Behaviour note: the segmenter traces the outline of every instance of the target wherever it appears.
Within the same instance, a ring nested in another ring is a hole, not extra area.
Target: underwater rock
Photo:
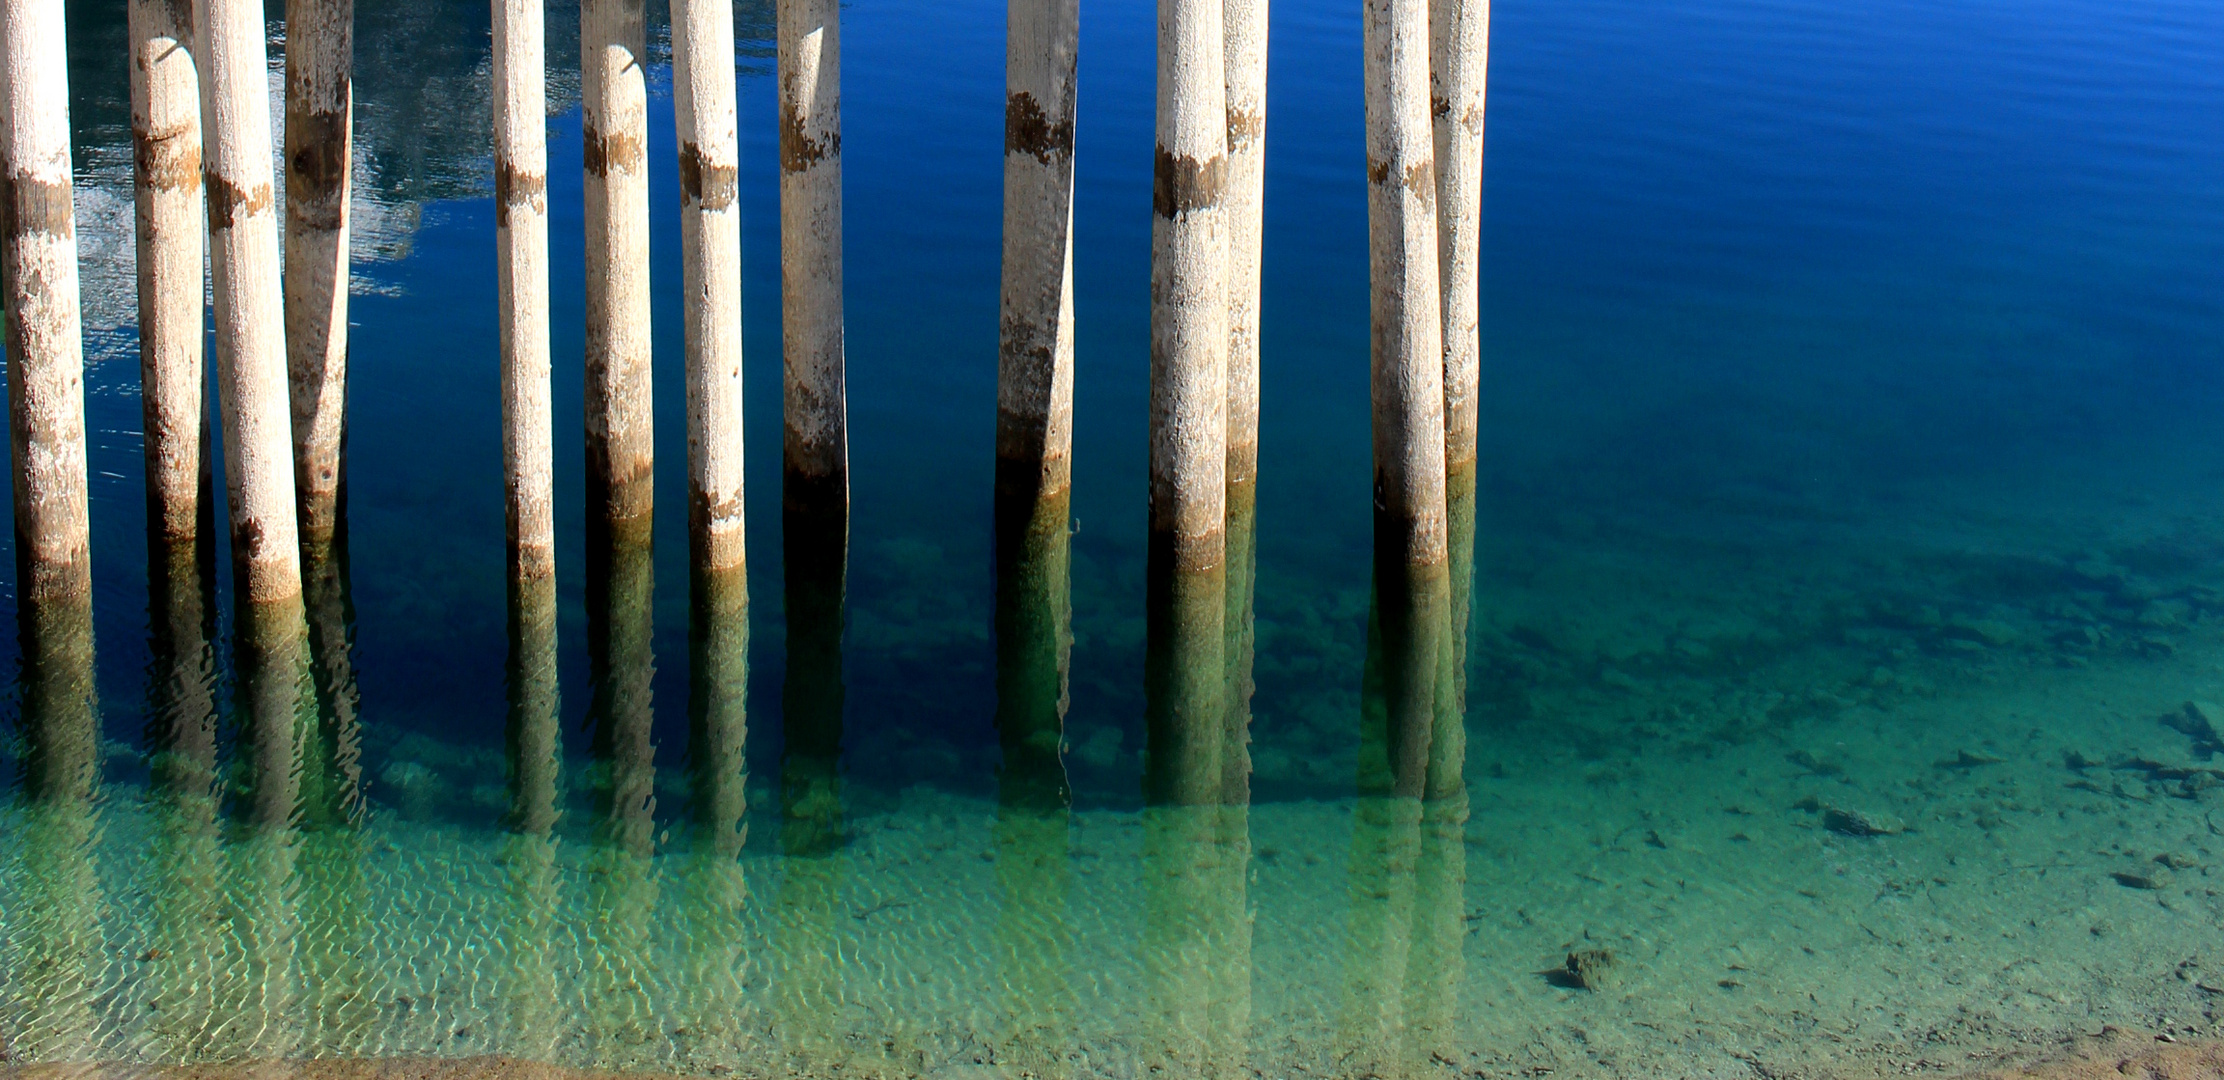
[[[1824,827],[1831,832],[1850,837],[1880,837],[1900,835],[1906,831],[1905,826],[1890,818],[1837,807],[1823,807],[1822,812],[1822,822]]]
[[[2187,870],[2196,868],[2199,864],[2196,860],[2189,856],[2178,852],[2166,852],[2155,856],[2154,862],[2173,870]]]
[[[2170,871],[2166,868],[2158,866],[2152,868],[2138,867],[2126,870],[2112,871],[2109,876],[2119,884],[2129,888],[2152,891],[2166,888],[2171,878]]]
[[[2001,764],[2007,760],[2004,756],[1982,752],[1973,752],[1962,748],[1954,758],[1941,761],[1936,764],[1940,768],[1962,770],[1967,770],[1983,766]]]
[[[1828,777],[1841,776],[1845,770],[1841,767],[1835,764],[1822,761],[1810,752],[1805,750],[1797,750],[1786,756],[1787,761],[1798,766],[1811,776]]]
[[[2186,735],[2193,740],[2195,753],[2204,756],[2213,756],[2224,752],[2224,734],[2220,734],[2219,722],[2224,720],[2224,710],[2215,704],[2198,701],[2187,701],[2178,712],[2166,714],[2160,719],[2163,724]]]
[[[1578,987],[1594,991],[1605,990],[1619,980],[1618,962],[1611,950],[1601,949],[1574,950],[1567,956],[1565,964],[1569,982]]]

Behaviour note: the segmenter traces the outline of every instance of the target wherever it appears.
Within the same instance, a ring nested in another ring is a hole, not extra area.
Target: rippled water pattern
[[[1480,468],[1462,799],[1387,799],[1365,781],[1385,751],[1371,690],[1366,276],[1357,0],[1276,0],[1270,72],[1263,425],[1248,806],[1145,808],[1144,532],[1154,9],[1142,0],[1083,5],[1075,266],[1078,339],[1070,700],[1056,757],[1024,765],[999,743],[991,498],[1003,118],[1003,6],[986,0],[867,0],[844,11],[847,293],[854,499],[844,606],[782,595],[777,234],[769,3],[739,4],[750,513],[745,725],[706,737],[689,702],[706,656],[690,636],[675,156],[665,10],[649,11],[658,490],[648,640],[614,672],[590,663],[581,430],[582,274],[575,8],[548,8],[559,567],[553,681],[516,676],[504,562],[485,6],[358,0],[356,202],[346,554],[310,611],[317,663],[291,730],[253,723],[222,551],[190,656],[152,628],[134,340],[123,4],[69,4],[94,527],[94,714],[40,722],[38,666],[22,661],[0,752],[0,1064],[514,1055],[580,1067],[756,1076],[1516,1075],[1724,1077],[1968,1069],[2111,1024],[2183,1039],[2224,1033],[2224,318],[2224,7],[2194,0],[1498,0],[1491,37]],[[632,751],[597,739],[610,708],[650,719]],[[838,646],[791,665],[791,623]]]

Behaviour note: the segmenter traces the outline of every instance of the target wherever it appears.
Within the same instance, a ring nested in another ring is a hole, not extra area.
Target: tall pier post
[[[838,0],[778,0],[777,7],[784,400],[783,504],[794,508],[824,507],[848,504],[847,416],[843,308],[843,243]]]
[[[131,45],[130,78],[135,175],[138,306],[144,446],[152,563],[162,560],[161,545],[206,543],[214,505],[204,385],[204,242],[207,225],[203,199],[200,79],[195,60],[197,47],[190,9],[162,0],[131,0],[127,13]]]
[[[344,465],[352,129],[353,0],[291,0],[286,9],[286,89],[283,139],[286,200],[284,303],[299,526],[309,562],[322,562],[334,542]]]
[[[1425,0],[1366,0],[1364,34],[1369,224],[1372,288],[1371,321],[1376,581],[1391,769],[1399,796],[1420,796],[1438,704],[1437,685],[1449,615],[1442,367],[1433,149],[1427,90],[1428,24]]]
[[[1060,754],[1071,637],[1069,584],[1072,423],[1074,365],[1072,216],[1078,29],[1078,0],[1013,0],[1008,4],[1006,142],[994,516],[996,577],[997,726],[1004,749],[1003,801],[1042,812],[1066,806],[1065,777]]]
[[[1454,716],[1464,720],[1467,643],[1473,579],[1480,359],[1479,318],[1479,267],[1489,19],[1489,0],[1430,0],[1431,46],[1431,104],[1438,189],[1438,257],[1442,304],[1443,382],[1448,528],[1451,568],[1450,646],[1455,682]]]
[[[1227,286],[1228,236],[1226,208],[1227,145],[1221,5],[1219,0],[1161,0],[1159,5],[1157,119],[1154,189],[1150,420],[1149,601],[1146,661],[1147,725],[1152,766],[1146,770],[1146,799],[1156,804],[1195,805],[1218,802],[1222,785],[1218,744],[1225,738],[1225,532],[1228,376]],[[1160,767],[1160,756],[1181,768]],[[1193,744],[1214,743],[1209,754]]]
[[[585,388],[587,480],[590,531],[605,528],[647,541],[652,506],[653,426],[649,284],[645,32],[642,6],[634,0],[582,0],[581,15],[586,287]]]
[[[91,598],[85,408],[63,5],[47,0],[8,0],[0,5],[0,135],[0,291],[4,291],[6,351],[19,600],[27,620],[42,625],[72,623],[81,607],[89,624]],[[29,647],[47,637],[26,638]]]
[[[509,565],[514,588],[554,579],[554,551],[552,419],[550,379],[548,230],[543,8],[536,0],[495,0],[492,8],[498,299]]]
[[[1260,308],[1263,226],[1268,0],[1224,0],[1223,21],[1228,157],[1226,200],[1229,239],[1227,448],[1225,517],[1227,576],[1225,643],[1228,695],[1222,763],[1224,805],[1247,807],[1250,799],[1249,719],[1253,686],[1256,496],[1258,461],[1260,382]]]
[[[247,0],[206,0],[201,6],[205,178],[215,313],[215,333],[233,550],[241,596],[250,604],[300,604],[301,582],[292,463],[277,223],[274,211],[267,67],[261,4]]]
[[[739,893],[739,867],[731,865],[743,842],[748,628],[744,499],[740,236],[738,151],[732,6],[724,0],[681,0],[673,5],[674,93],[681,193],[690,493],[691,676],[689,765],[693,777],[691,811],[697,827],[698,864],[691,880],[691,897],[705,902],[690,909],[716,924],[715,913],[731,910],[707,898]],[[698,971],[708,1001],[726,1002],[735,987],[710,966]],[[706,1007],[706,1024],[721,1010]]]

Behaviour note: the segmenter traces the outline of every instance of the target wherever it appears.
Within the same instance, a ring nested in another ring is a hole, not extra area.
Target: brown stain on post
[[[70,181],[48,182],[21,175],[11,175],[0,179],[0,235],[12,240],[33,235],[44,235],[64,239],[74,237],[74,218]]]
[[[785,173],[798,173],[806,171],[823,161],[837,157],[840,152],[840,132],[831,132],[822,140],[814,140],[806,133],[802,116],[789,107],[782,107],[780,145],[781,166]]]
[[[644,148],[639,137],[627,131],[605,136],[592,126],[583,129],[583,157],[586,170],[597,177],[606,178],[613,172],[638,172],[644,159]]]
[[[1264,114],[1258,110],[1232,109],[1227,113],[1227,139],[1231,149],[1247,147],[1263,135],[1265,126]]]
[[[1159,216],[1172,219],[1187,213],[1220,206],[1225,181],[1226,157],[1218,154],[1203,163],[1186,155],[1175,155],[1160,145],[1156,152],[1153,198],[1154,209]]]
[[[336,229],[340,224],[340,199],[349,166],[348,141],[348,116],[344,113],[318,110],[288,118],[288,142],[291,147],[285,172],[291,216],[313,227]]]
[[[512,207],[521,207],[537,213],[544,210],[546,181],[544,174],[521,170],[504,162],[496,169],[495,184],[495,198],[498,227],[509,227]]]
[[[175,131],[159,135],[134,130],[134,151],[137,173],[152,190],[165,192],[193,190],[201,183],[202,150],[199,138],[188,138],[189,132]]]
[[[722,211],[733,205],[738,192],[738,171],[735,166],[708,165],[704,162],[698,145],[689,141],[683,145],[679,157],[679,171],[684,203],[712,212]]]
[[[268,186],[260,186],[251,192],[243,190],[220,175],[208,176],[207,207],[209,227],[212,232],[232,228],[237,218],[251,216],[267,211],[272,203],[272,189]]]
[[[1074,147],[1075,124],[1070,109],[1055,122],[1051,120],[1031,93],[1023,91],[1008,95],[1006,123],[1006,154],[1025,154],[1035,158],[1044,165],[1052,164],[1054,157],[1070,157]]]

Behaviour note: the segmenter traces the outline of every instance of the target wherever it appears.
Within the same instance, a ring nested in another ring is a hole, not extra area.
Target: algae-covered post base
[[[999,806],[1012,809],[1025,808],[1039,813],[1064,812],[1071,800],[1062,752],[1071,644],[1069,491],[1037,500],[999,488],[996,507],[995,724],[1004,757],[999,779]]]
[[[587,719],[592,733],[591,753],[598,766],[595,791],[597,840],[605,848],[645,859],[654,852],[653,637],[654,572],[650,520],[597,518],[591,511],[585,569],[590,696]]]
[[[207,0],[202,8],[201,45],[205,169],[218,376],[233,554],[245,606],[290,606],[298,623],[301,588],[278,231],[274,208],[266,50],[262,6],[245,0]]]
[[[689,742],[688,757],[691,796],[689,811],[700,851],[731,857],[738,855],[746,836],[746,766],[749,603],[745,568],[715,570],[699,565],[691,573]]]
[[[286,198],[284,302],[296,490],[301,538],[312,551],[328,547],[338,526],[344,467],[352,127],[353,0],[295,0],[287,5],[284,140]]]
[[[839,768],[843,737],[845,697],[842,640],[846,583],[848,524],[847,506],[833,502],[829,493],[790,489],[783,513],[784,574],[788,649],[783,683],[780,850],[783,854],[810,857],[829,855],[848,842]]]
[[[784,504],[794,506],[805,487],[814,507],[836,499],[846,508],[848,497],[846,382],[843,310],[843,224],[840,105],[840,6],[837,0],[778,0],[776,19],[779,96],[781,290],[783,346]]]
[[[203,201],[200,77],[194,58],[198,49],[190,9],[162,0],[132,0],[127,7],[136,213],[135,233],[144,447],[150,536],[169,542],[208,537],[214,506],[204,389],[205,233],[208,224]]]

